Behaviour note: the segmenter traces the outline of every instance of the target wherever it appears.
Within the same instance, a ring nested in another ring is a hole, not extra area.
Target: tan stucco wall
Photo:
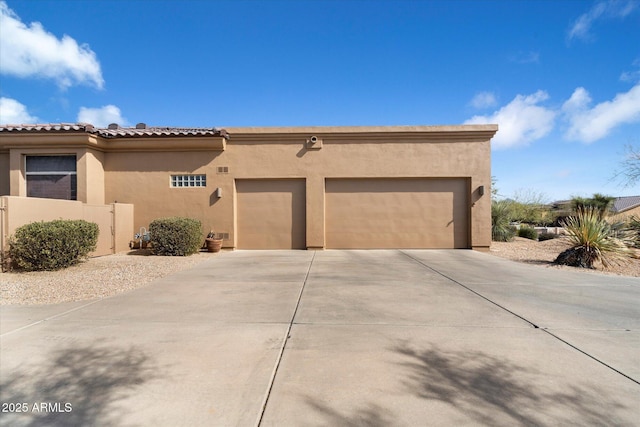
[[[30,223],[40,221],[50,221],[60,219],[81,219],[98,224],[100,231],[96,250],[89,255],[98,256],[114,253],[114,248],[118,251],[126,250],[131,239],[133,230],[133,205],[90,205],[77,201],[73,201],[27,197],[11,196],[2,196],[0,200],[0,205],[3,209],[2,216],[0,246],[7,250],[8,240],[17,228]]]
[[[626,210],[620,213],[614,215],[610,215],[607,219],[611,222],[626,221],[632,217],[633,216],[640,218],[640,206],[634,208]]]
[[[4,152],[0,152],[0,196],[10,194],[10,159],[9,152],[8,151]]]
[[[230,232],[233,226],[233,182],[227,179],[223,188],[223,197],[219,200],[213,192],[222,185],[222,180],[218,179],[214,165],[219,152],[189,152],[177,154],[172,152],[157,152],[153,153],[137,152],[108,153],[105,157],[105,200],[108,204],[113,202],[135,204],[134,228],[136,233],[142,226],[148,229],[150,221],[163,217],[184,216],[199,219],[202,223],[204,233],[212,228],[220,232]],[[207,174],[207,188],[170,188],[170,178],[171,174]]]
[[[83,201],[89,204],[105,204],[104,162],[104,153],[102,152],[90,149],[83,149],[78,154],[78,169],[77,173],[78,179],[78,200]]]
[[[227,128],[230,138],[224,151],[162,152],[105,152],[105,201],[136,204],[134,229],[148,225],[151,220],[161,217],[177,215],[194,217],[202,221],[204,232],[210,228],[231,234],[225,246],[236,246],[235,224],[236,206],[235,179],[297,178],[306,180],[306,231],[307,247],[324,248],[324,187],[326,178],[352,178],[382,177],[389,178],[447,177],[466,178],[470,184],[470,222],[471,244],[474,248],[487,250],[490,245],[490,140],[497,127],[489,125],[472,126],[428,127],[334,128]],[[169,188],[170,174],[207,174],[207,188]],[[307,148],[306,139],[315,134],[321,141],[322,149]],[[217,173],[217,166],[228,166],[229,173]],[[485,196],[479,196],[478,186],[485,186]],[[215,189],[222,188],[222,198],[215,197]]]

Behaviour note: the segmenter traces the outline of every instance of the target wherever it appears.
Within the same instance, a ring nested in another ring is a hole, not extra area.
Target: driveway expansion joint
[[[469,291],[490,303],[515,316],[531,325],[534,329],[539,329],[559,341],[565,344],[593,360],[599,363],[607,368],[640,385],[640,381],[637,380],[615,368],[587,352],[554,334],[545,327],[542,328],[524,317],[510,310],[460,282],[450,277],[420,260],[401,250],[399,252],[403,254],[415,262],[458,285]]]
[[[310,274],[310,272],[317,252],[314,252],[308,266],[306,274],[298,295],[295,307],[288,325],[287,330],[284,336],[274,368],[268,383],[267,390],[264,397],[256,423],[256,427],[260,427],[262,422],[271,393],[286,346],[287,342],[291,337],[291,331],[301,300],[302,296]]]
[[[635,379],[621,371],[608,364],[587,352],[572,344],[566,340],[561,338],[553,333],[546,329],[542,331],[572,348],[604,366],[626,378],[639,385],[640,385],[640,381]]]
[[[100,299],[94,300],[80,306],[45,318],[31,323],[13,330],[0,334],[0,337],[5,337],[9,335],[26,329],[61,317],[73,312],[77,311],[94,304],[103,300],[102,298]]]
[[[420,260],[412,256],[401,250],[399,252],[406,256],[415,262],[424,267],[439,275],[463,288],[488,302],[494,305],[527,323],[535,329],[539,329],[540,327],[531,321],[524,317],[510,310],[487,297],[456,280],[452,278],[438,270],[432,267]]]

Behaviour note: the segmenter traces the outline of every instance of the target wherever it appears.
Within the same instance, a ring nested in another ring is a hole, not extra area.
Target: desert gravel
[[[187,257],[150,256],[147,251],[133,251],[137,254],[123,253],[89,259],[64,270],[45,272],[20,272],[0,273],[0,305],[37,305],[104,298],[143,287],[153,280],[187,269],[218,255],[214,253],[201,252]],[[513,242],[493,242],[489,254],[521,262],[538,265],[543,268],[575,269],[572,267],[556,266],[551,263],[558,254],[569,246],[564,238],[539,242],[517,237]],[[600,265],[597,270],[584,270],[598,273],[615,274],[640,277],[640,259],[635,259],[624,265],[617,266],[604,271]]]
[[[492,242],[491,247],[490,254],[515,261],[539,265],[543,267],[572,270],[577,270],[598,273],[622,275],[627,276],[640,277],[640,259],[630,259],[628,263],[612,266],[606,270],[601,264],[596,264],[594,270],[576,268],[567,266],[559,266],[552,263],[560,253],[569,247],[569,243],[565,237],[540,242],[519,237],[516,237],[512,242]],[[640,255],[640,251],[636,250],[636,256]]]
[[[147,250],[135,251],[136,255],[123,253],[89,259],[64,270],[39,272],[18,272],[0,273],[0,305],[25,305],[48,304],[104,298],[142,287],[154,280],[194,266],[218,254],[202,252],[186,257],[150,256]]]

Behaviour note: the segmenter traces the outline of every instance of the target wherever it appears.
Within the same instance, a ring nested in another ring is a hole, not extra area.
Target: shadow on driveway
[[[3,402],[28,403],[28,413],[3,413],[0,424],[25,427],[45,426],[87,426],[91,425],[112,426],[119,426],[121,420],[114,406],[119,401],[127,398],[146,382],[154,378],[156,370],[152,359],[144,352],[133,346],[127,348],[99,345],[79,346],[70,346],[52,351],[48,358],[49,362],[39,367],[31,369],[28,365],[2,379],[0,386]]]
[[[598,390],[551,380],[535,370],[480,351],[444,351],[435,346],[424,350],[416,350],[405,343],[393,349],[405,358],[401,365],[407,373],[404,383],[409,392],[423,399],[440,401],[453,407],[478,423],[485,425],[544,425],[550,422],[559,425],[625,425],[624,420],[616,419],[616,413],[631,409],[615,402]]]
[[[331,426],[352,427],[386,427],[394,425],[394,419],[388,411],[375,404],[370,404],[360,409],[354,411],[350,414],[345,415],[334,409],[326,405],[317,402],[309,396],[306,400],[306,404],[319,414],[327,421],[321,425]]]

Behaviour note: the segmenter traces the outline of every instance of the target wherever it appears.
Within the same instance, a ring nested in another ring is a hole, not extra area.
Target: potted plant
[[[219,252],[221,249],[223,240],[219,238],[217,238],[216,234],[213,230],[209,230],[211,231],[207,234],[205,241],[206,247],[208,252]]]

